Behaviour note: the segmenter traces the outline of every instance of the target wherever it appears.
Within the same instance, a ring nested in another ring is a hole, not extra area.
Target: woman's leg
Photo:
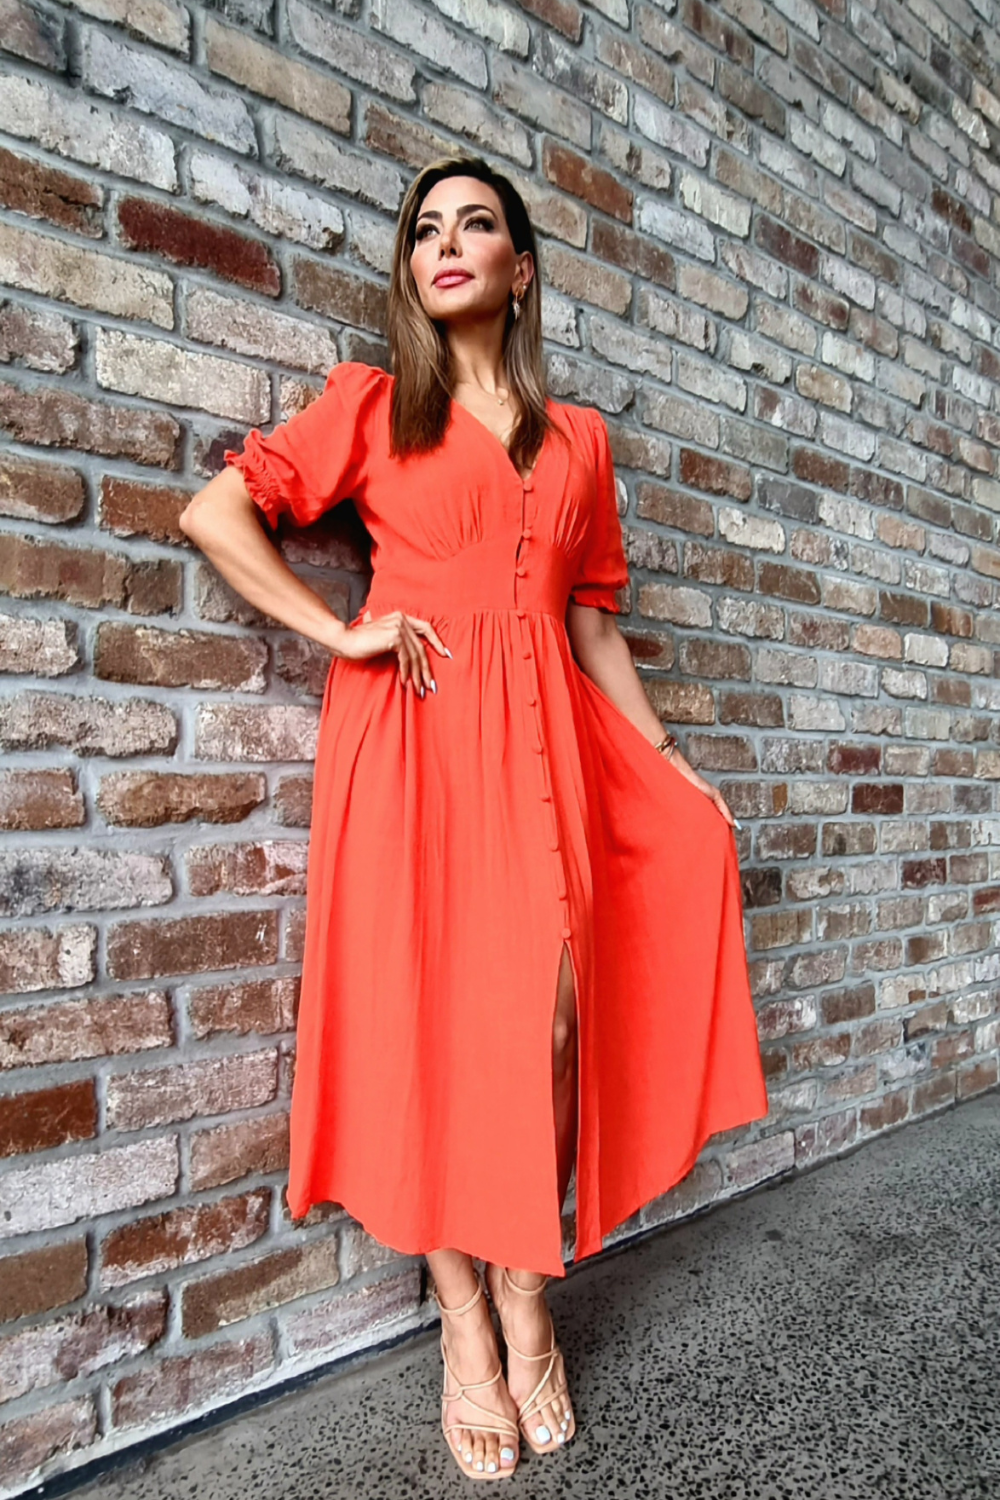
[[[564,943],[559,973],[553,1028],[553,1096],[557,1154],[559,1204],[562,1208],[575,1156],[577,1121],[577,1035],[574,978],[568,950]],[[485,1272],[490,1292],[509,1340],[526,1354],[540,1354],[552,1348],[553,1327],[544,1296],[524,1297],[505,1291],[501,1268],[487,1264]],[[545,1444],[565,1432],[572,1412],[567,1391],[544,1405],[532,1420],[538,1442]],[[511,1397],[519,1403],[527,1399],[537,1383],[545,1362],[522,1360],[508,1350],[508,1386]],[[546,1277],[529,1270],[508,1268],[508,1273],[520,1287],[529,1290],[543,1286]],[[553,1390],[561,1381],[563,1368],[561,1356],[555,1361],[548,1384]],[[539,1394],[544,1402],[547,1392],[544,1388]]]
[[[445,1351],[457,1382],[470,1383],[489,1380],[501,1363],[486,1297],[467,1311],[452,1317],[447,1309],[461,1307],[475,1294],[478,1280],[471,1256],[458,1250],[442,1249],[426,1255],[442,1310],[441,1322]],[[517,1456],[515,1445],[498,1433],[455,1428],[449,1436],[471,1469],[493,1472],[514,1467]],[[510,1418],[516,1423],[516,1408],[501,1375],[500,1381],[469,1393],[479,1405]],[[480,1415],[462,1397],[448,1403],[444,1410],[444,1422],[473,1421]],[[450,1381],[446,1389],[455,1389]]]

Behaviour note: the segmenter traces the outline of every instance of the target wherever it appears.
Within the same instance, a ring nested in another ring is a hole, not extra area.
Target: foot
[[[523,1295],[506,1287],[502,1267],[487,1264],[485,1272],[488,1287],[508,1342],[507,1384],[510,1395],[519,1407],[527,1402],[547,1368],[548,1359],[521,1357],[547,1355],[555,1342],[554,1327],[539,1277],[507,1271],[511,1280],[525,1291],[539,1286],[538,1295]],[[561,1351],[557,1351],[544,1384],[539,1390],[524,1424],[525,1431],[535,1446],[554,1452],[574,1434],[575,1426]]]
[[[463,1465],[475,1473],[484,1475],[513,1470],[517,1461],[517,1409],[502,1374],[492,1383],[482,1384],[502,1370],[487,1298],[481,1296],[475,1304],[462,1313],[451,1315],[447,1307],[441,1305],[442,1348],[453,1373],[445,1372],[444,1392],[458,1391],[459,1385],[473,1385],[468,1394],[442,1402],[443,1426],[468,1422],[468,1427],[456,1425],[447,1435]],[[507,1418],[508,1432],[483,1431],[477,1424],[492,1422],[499,1428]]]

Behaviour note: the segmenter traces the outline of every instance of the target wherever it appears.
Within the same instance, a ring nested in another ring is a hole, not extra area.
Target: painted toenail
[[[549,1430],[546,1426],[542,1425],[536,1429],[536,1437],[541,1442],[548,1442],[551,1438],[551,1434]]]
[[[565,1440],[565,1433],[561,1431],[556,1434],[556,1441],[559,1443],[563,1443]]]
[[[512,1461],[515,1456],[514,1450],[505,1446],[501,1451],[501,1459]]]
[[[495,1472],[497,1468],[496,1462],[491,1461],[487,1464],[486,1468],[488,1472]]]
[[[475,1467],[477,1470],[482,1471],[484,1467],[483,1461],[480,1460],[476,1462]]]
[[[471,1463],[473,1456],[471,1452],[466,1452],[464,1456],[466,1461]]]

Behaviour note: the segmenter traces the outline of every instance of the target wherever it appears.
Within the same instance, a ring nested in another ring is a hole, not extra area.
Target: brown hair
[[[522,198],[508,179],[492,169],[482,157],[464,156],[439,158],[423,168],[410,185],[401,207],[393,253],[387,308],[387,326],[391,368],[395,378],[392,401],[390,451],[394,456],[432,449],[443,440],[450,413],[453,372],[450,351],[443,328],[427,314],[419,298],[408,262],[415,242],[415,226],[424,198],[438,181],[454,175],[474,177],[492,187],[499,197],[516,253],[530,251],[536,268],[522,298],[519,317],[515,319],[511,297],[504,334],[503,355],[507,381],[522,410],[509,442],[510,459],[519,470],[531,468],[548,429],[558,430],[546,410],[546,386],[542,354],[540,286],[535,236]]]

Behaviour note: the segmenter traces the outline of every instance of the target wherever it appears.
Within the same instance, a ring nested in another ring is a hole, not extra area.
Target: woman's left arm
[[[614,614],[591,605],[582,605],[570,601],[567,608],[566,625],[573,653],[581,669],[654,746],[663,739],[664,730],[649,701],[626,641],[620,631]],[[682,755],[679,748],[674,748],[668,759],[686,778],[707,795],[730,824],[736,824],[736,820],[719,790],[697,772]]]

